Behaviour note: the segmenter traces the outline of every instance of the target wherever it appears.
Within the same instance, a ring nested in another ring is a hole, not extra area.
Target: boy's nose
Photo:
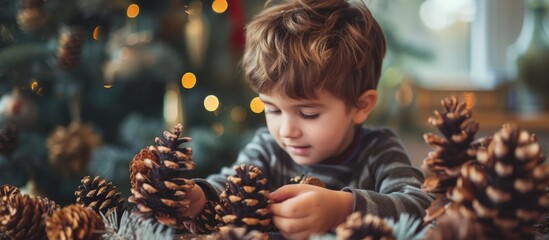
[[[294,123],[291,119],[287,118],[284,118],[280,126],[279,133],[281,137],[286,138],[296,138],[300,136],[301,132],[299,128],[296,123]]]

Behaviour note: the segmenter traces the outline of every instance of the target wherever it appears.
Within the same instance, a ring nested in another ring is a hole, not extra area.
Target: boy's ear
[[[362,93],[359,98],[358,106],[356,110],[355,116],[353,118],[353,123],[356,124],[361,124],[368,118],[369,114],[373,109],[376,103],[378,98],[377,91],[373,89],[371,89]]]

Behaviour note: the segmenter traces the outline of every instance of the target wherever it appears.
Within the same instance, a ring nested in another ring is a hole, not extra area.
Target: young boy
[[[343,0],[293,0],[265,9],[248,24],[246,30],[246,46],[242,62],[245,78],[264,103],[268,129],[259,129],[254,138],[240,153],[234,165],[251,164],[260,167],[270,186],[270,197],[274,224],[287,239],[304,239],[315,233],[326,232],[344,221],[348,215],[355,211],[396,218],[405,211],[422,217],[431,200],[430,196],[420,190],[423,179],[422,172],[412,166],[399,139],[392,131],[383,128],[377,129],[362,126],[378,100],[376,89],[381,72],[386,45],[382,30],[362,1],[350,2]],[[223,168],[220,174],[209,176],[206,181],[198,180],[191,193],[192,204],[189,215],[193,216],[201,211],[207,196],[217,196],[224,189],[227,177],[234,174],[233,168]],[[304,184],[288,184],[290,179],[303,174],[315,177],[326,183],[327,188]]]

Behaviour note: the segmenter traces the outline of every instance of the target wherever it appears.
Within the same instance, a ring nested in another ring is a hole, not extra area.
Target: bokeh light
[[[181,83],[184,88],[189,89],[193,88],[195,85],[197,80],[195,74],[191,72],[187,72],[182,76]]]
[[[103,87],[107,89],[113,88],[111,87],[114,85],[110,84],[104,84],[104,86]]]
[[[250,103],[250,107],[251,111],[255,113],[259,113],[263,112],[264,108],[264,104],[263,103],[260,99],[259,97],[256,97],[252,99]]]
[[[96,26],[93,31],[93,32],[92,36],[94,40],[98,40],[100,37],[101,32],[101,28],[100,26]]]
[[[225,0],[214,0],[212,4],[212,7],[213,11],[220,14],[226,11],[228,7],[228,2]]]
[[[217,97],[213,95],[208,95],[204,100],[204,106],[206,110],[211,112],[216,111],[219,106],[219,101]]]
[[[473,92],[464,92],[463,95],[464,100],[466,104],[466,108],[468,109],[472,109],[476,104],[477,98],[476,94]]]
[[[220,123],[216,123],[211,126],[213,127],[211,127],[215,135],[218,137],[222,136],[225,130],[224,126]]]
[[[246,112],[244,108],[239,106],[237,106],[232,109],[230,113],[231,119],[236,122],[241,122],[245,120],[246,118]]]
[[[134,18],[138,16],[140,10],[138,5],[136,4],[132,4],[128,6],[127,11],[127,16],[130,18]]]

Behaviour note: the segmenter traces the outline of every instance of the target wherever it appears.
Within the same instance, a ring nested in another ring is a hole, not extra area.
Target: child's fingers
[[[287,200],[281,203],[279,203],[271,204],[269,208],[275,217],[276,216],[287,218],[300,218],[307,217],[309,214],[309,208],[306,206],[302,206],[295,198]]]
[[[303,191],[303,184],[291,184],[289,185],[285,185],[272,192],[269,194],[269,198],[272,202],[276,203],[281,202],[298,195]]]

